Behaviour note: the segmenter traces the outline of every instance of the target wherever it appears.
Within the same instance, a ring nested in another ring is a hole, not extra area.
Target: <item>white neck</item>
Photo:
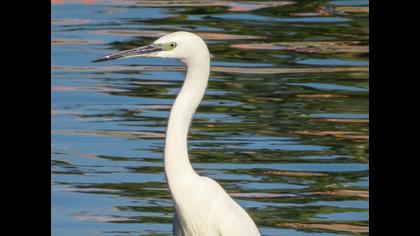
[[[166,133],[164,156],[164,160],[165,170],[169,187],[172,193],[176,190],[176,186],[187,184],[198,176],[192,167],[188,157],[187,140],[188,131],[191,120],[196,110],[204,95],[206,88],[210,70],[210,59],[207,49],[205,53],[197,54],[191,59],[185,62],[187,65],[187,74],[181,90],[178,95],[172,107]]]

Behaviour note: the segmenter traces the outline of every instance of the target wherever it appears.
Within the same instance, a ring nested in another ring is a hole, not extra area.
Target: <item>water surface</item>
[[[51,127],[52,137],[52,236],[81,235],[171,235],[171,224],[174,210],[163,172],[163,139],[169,110],[183,80],[185,68],[177,60],[137,58],[93,64],[91,60],[104,54],[146,44],[169,32],[183,30],[200,34],[207,41],[212,57],[212,69],[208,90],[191,126],[189,146],[191,162],[198,173],[215,179],[247,210],[258,226],[262,235],[308,236],[313,235],[368,235],[369,218],[368,94],[369,36],[368,25],[369,1],[298,1],[254,2],[198,1],[109,1],[53,0],[51,9],[52,79]]]

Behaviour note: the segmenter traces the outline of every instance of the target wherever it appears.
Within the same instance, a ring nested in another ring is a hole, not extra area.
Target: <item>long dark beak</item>
[[[94,59],[92,62],[99,62],[113,60],[123,58],[139,56],[143,56],[151,53],[160,51],[163,49],[156,44],[151,44],[149,45],[132,49],[114,53],[110,54]]]

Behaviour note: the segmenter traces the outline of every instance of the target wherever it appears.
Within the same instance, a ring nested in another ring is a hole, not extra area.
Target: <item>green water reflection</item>
[[[263,235],[367,235],[369,222],[369,149],[368,145],[369,47],[369,1],[363,1],[230,2],[196,1],[52,1],[52,206],[52,235],[171,235],[173,208],[163,172],[163,138],[170,107],[182,83],[184,69],[181,63],[171,60],[156,59],[148,60],[143,58],[105,63],[100,65],[89,63],[92,59],[103,54],[149,43],[167,32],[183,30],[199,33],[207,41],[212,57],[212,70],[208,90],[191,126],[190,135],[190,159],[198,173],[215,179],[250,213]]]

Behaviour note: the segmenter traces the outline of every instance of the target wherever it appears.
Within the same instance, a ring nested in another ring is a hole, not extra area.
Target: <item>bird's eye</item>
[[[172,49],[176,47],[177,45],[177,44],[173,42],[169,44],[170,49]]]

